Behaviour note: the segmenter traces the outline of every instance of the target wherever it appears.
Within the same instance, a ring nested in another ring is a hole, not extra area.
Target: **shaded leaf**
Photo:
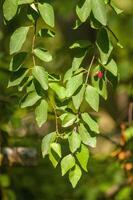
[[[90,130],[96,133],[99,133],[99,127],[97,122],[87,113],[82,113],[84,114],[81,114],[83,121],[89,126]]]
[[[49,87],[55,92],[60,99],[64,99],[66,97],[65,92],[66,92],[65,88],[58,83],[56,82],[51,82],[53,83],[49,83]]]
[[[94,148],[95,146],[96,148],[96,137],[92,137],[87,130],[83,124],[80,124],[79,129],[79,133],[81,137],[81,139],[84,144]]]
[[[17,54],[12,57],[10,64],[10,69],[9,67],[10,71],[17,71],[19,68],[20,70],[20,68],[24,62],[26,58],[27,54],[26,52],[21,52]]]
[[[33,104],[37,103],[37,101],[41,99],[40,95],[39,97],[38,94],[34,91],[29,93],[22,99],[21,106],[21,108],[29,107],[35,105]]]
[[[84,95],[85,91],[85,85],[83,85],[79,92],[77,92],[79,93],[72,97],[72,98],[75,109],[77,109],[78,110],[83,100]]]
[[[82,172],[79,166],[76,164],[74,169],[69,172],[69,179],[73,187],[74,188],[75,188],[82,175]]]
[[[71,97],[78,88],[82,85],[83,81],[83,73],[82,73],[80,74],[79,74],[75,76],[74,76],[70,79],[68,81],[66,85],[66,97]]]
[[[114,76],[117,76],[118,72],[117,66],[116,62],[112,59],[111,60],[109,63],[104,66],[107,70],[111,72]]]
[[[96,43],[97,46],[100,54],[100,58],[103,65],[105,65],[108,61],[110,55],[113,49],[113,47],[109,39],[108,34],[106,30],[107,29],[101,29],[98,33]]]

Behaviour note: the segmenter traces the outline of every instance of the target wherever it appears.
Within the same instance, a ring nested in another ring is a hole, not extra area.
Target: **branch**
[[[2,148],[1,153],[1,160],[0,164],[3,165],[7,165],[12,166],[16,165],[27,166],[36,166],[37,164],[37,150],[33,148],[19,147],[10,148],[8,147],[4,147],[6,148]]]
[[[133,178],[131,178],[117,185],[112,186],[105,194],[105,196],[108,200],[108,198],[112,198],[116,196],[123,188],[133,183]]]

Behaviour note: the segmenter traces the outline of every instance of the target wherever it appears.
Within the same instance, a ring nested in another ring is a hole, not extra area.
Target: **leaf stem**
[[[36,19],[34,26],[34,33],[32,43],[32,55],[33,65],[35,66],[36,65],[34,53],[34,50],[36,38],[36,33],[37,25],[37,21]]]
[[[111,30],[109,26],[106,26],[106,27],[110,32],[116,40],[118,43],[119,41],[117,37],[113,31]]]
[[[91,62],[89,66],[88,71],[86,78],[85,84],[86,86],[89,78],[90,71],[94,61],[95,57],[95,55],[93,55]]]

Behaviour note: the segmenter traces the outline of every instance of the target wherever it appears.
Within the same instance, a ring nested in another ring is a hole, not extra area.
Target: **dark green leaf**
[[[19,70],[22,65],[24,62],[26,58],[27,54],[26,52],[21,52],[13,56],[12,60],[11,58],[10,67],[10,71],[15,71]]]
[[[110,41],[109,40],[108,34],[106,30],[107,29],[101,29],[98,34],[97,37],[96,44],[98,48],[99,51],[102,64],[105,65],[108,61],[110,55],[113,49],[113,47]]]
[[[23,80],[26,76],[28,74],[29,70],[21,69],[18,71],[13,73],[13,74],[10,79],[8,83],[8,87],[7,85],[8,89],[9,87],[18,86]]]

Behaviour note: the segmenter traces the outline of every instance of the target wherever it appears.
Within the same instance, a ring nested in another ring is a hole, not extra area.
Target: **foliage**
[[[85,21],[92,27],[90,28],[95,30],[97,35],[95,41],[89,41],[83,40],[73,41],[73,43],[70,47],[71,51],[75,51],[77,52],[72,61],[72,66],[64,75],[64,77],[51,74],[46,68],[46,64],[52,61],[53,57],[52,53],[45,47],[39,45],[38,41],[40,37],[50,37],[54,38],[56,30],[55,25],[55,16],[53,7],[50,1],[46,3],[42,1],[24,0],[15,1],[9,0],[5,0],[3,6],[4,17],[7,23],[15,17],[15,15],[18,15],[21,8],[25,6],[26,10],[25,14],[29,20],[29,25],[17,28],[13,33],[10,39],[10,55],[13,55],[10,65],[10,69],[12,73],[11,79],[9,80],[8,87],[17,86],[19,91],[24,91],[24,95],[21,99],[21,108],[32,107],[35,109],[35,115],[38,126],[40,127],[46,122],[50,112],[54,112],[56,128],[55,132],[50,133],[43,138],[42,143],[42,153],[43,157],[48,154],[49,158],[55,168],[60,162],[61,166],[62,176],[69,172],[69,179],[74,188],[82,175],[82,170],[87,171],[87,165],[89,157],[89,147],[96,147],[96,138],[99,133],[99,129],[98,124],[90,112],[93,110],[98,112],[99,108],[99,99],[101,95],[106,100],[108,96],[107,92],[108,84],[110,82],[114,85],[114,80],[117,80],[118,76],[117,64],[112,57],[113,45],[121,45],[108,25],[108,9],[110,8],[118,14],[119,14],[118,10],[111,1],[95,0],[89,0],[79,1],[76,7],[77,21],[74,29],[78,29]],[[63,152],[63,141],[68,142],[70,151]],[[31,31],[32,35],[32,40],[29,48],[26,47],[28,36]],[[86,102],[90,108],[89,113],[81,107]],[[42,27],[38,26],[38,22],[41,17],[44,22]],[[84,67],[83,63],[86,58],[91,61]],[[112,41],[110,34],[114,36],[116,40],[115,44]],[[32,60],[32,65],[28,65],[27,58]]]

